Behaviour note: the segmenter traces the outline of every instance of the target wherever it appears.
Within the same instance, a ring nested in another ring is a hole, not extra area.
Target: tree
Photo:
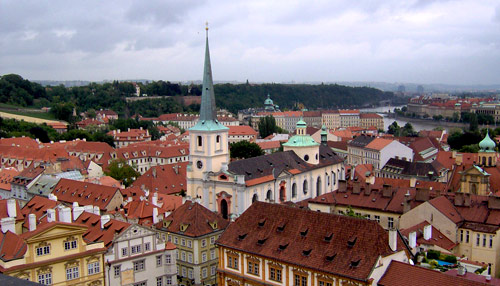
[[[275,118],[270,115],[260,119],[258,126],[259,130],[259,134],[261,138],[264,138],[278,131],[276,124]]]
[[[412,125],[408,121],[400,131],[402,137],[403,136],[413,137],[417,136],[417,132],[414,130]]]
[[[396,121],[394,121],[388,128],[388,132],[389,134],[393,134],[395,137],[399,137],[400,135],[400,127]]]
[[[131,185],[136,178],[140,176],[140,173],[135,170],[132,166],[128,165],[124,159],[119,159],[111,162],[108,167],[108,170],[103,173],[119,181],[127,187]]]
[[[262,150],[258,144],[252,142],[246,141],[238,141],[240,142],[230,143],[230,157],[233,158],[244,159],[264,155],[264,151]]]
[[[469,129],[472,133],[473,132],[478,130],[478,119],[475,113],[471,113],[470,115],[469,122]]]

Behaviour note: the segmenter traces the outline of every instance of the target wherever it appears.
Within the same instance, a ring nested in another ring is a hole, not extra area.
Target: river
[[[445,126],[438,122],[429,120],[414,120],[406,118],[401,119],[399,118],[387,117],[388,112],[394,113],[394,108],[401,108],[406,105],[401,106],[388,106],[372,108],[366,108],[360,109],[360,112],[374,112],[379,114],[384,117],[384,129],[387,130],[389,125],[391,125],[395,120],[399,126],[403,127],[406,123],[410,122],[413,127],[415,131],[426,130],[432,130],[437,127],[441,127],[445,128],[449,133],[450,129],[457,128],[456,126]]]

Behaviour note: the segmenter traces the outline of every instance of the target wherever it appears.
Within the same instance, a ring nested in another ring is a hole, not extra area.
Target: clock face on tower
[[[203,165],[202,161],[198,161],[197,160],[196,165],[198,169],[202,169]]]

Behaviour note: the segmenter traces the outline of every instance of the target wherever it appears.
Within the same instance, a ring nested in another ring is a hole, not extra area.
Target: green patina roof
[[[200,119],[197,123],[196,125],[189,129],[189,130],[200,131],[209,131],[224,130],[228,130],[229,128],[221,124],[220,122],[211,120],[202,120]]]
[[[270,99],[270,95],[268,93],[267,98],[264,103],[266,105],[273,105],[273,101]]]
[[[322,125],[321,130],[322,130],[320,134],[323,135],[328,134],[326,128],[326,126],[324,125]]]
[[[479,144],[479,146],[482,152],[494,152],[495,146],[496,148],[496,143],[489,137],[489,133],[487,130],[487,133],[485,137]]]
[[[311,136],[307,135],[295,135],[288,140],[288,142],[284,143],[283,146],[292,147],[308,147],[317,146],[319,145]]]
[[[303,121],[302,117],[296,124],[296,126],[297,128],[302,127],[307,127],[307,125],[305,121]]]

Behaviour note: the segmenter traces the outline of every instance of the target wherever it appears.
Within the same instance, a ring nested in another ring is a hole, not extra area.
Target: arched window
[[[221,150],[222,148],[221,140],[221,136],[219,135],[217,135],[216,138],[216,150]]]
[[[252,198],[252,203],[256,202],[257,200],[258,202],[258,195],[256,194],[254,194]]]
[[[296,183],[293,183],[292,186],[292,198],[296,198],[297,196],[297,187]]]
[[[308,190],[308,184],[307,180],[304,180],[303,185],[303,193],[306,194],[307,194]]]
[[[486,157],[483,157],[482,160],[482,165],[486,165]]]
[[[322,191],[321,189],[322,181],[321,183],[321,178],[322,177],[318,176],[316,184],[316,196],[320,196]]]
[[[268,190],[266,195],[266,199],[269,201],[272,201],[273,197],[272,192],[271,190]]]

